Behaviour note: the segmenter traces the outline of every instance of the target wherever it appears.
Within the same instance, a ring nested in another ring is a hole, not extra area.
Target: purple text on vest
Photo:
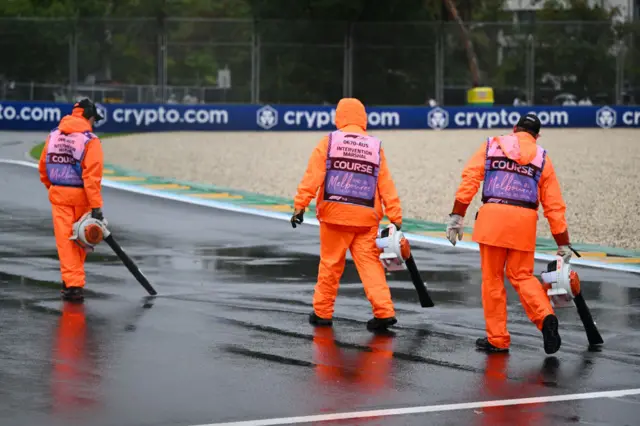
[[[524,196],[527,201],[535,202],[538,200],[534,198],[534,191],[531,187],[528,182],[518,179],[512,174],[499,176],[501,174],[490,177],[488,184],[488,192],[493,196],[503,196],[511,194],[514,195]]]
[[[53,168],[50,173],[50,180],[55,181],[68,181],[72,180],[75,181],[80,180],[76,173],[74,173],[68,166],[63,168]]]
[[[376,179],[370,176],[363,176],[363,178],[356,177],[353,173],[343,172],[338,172],[330,174],[327,187],[328,192],[344,195],[349,195],[361,198],[372,198],[374,194],[374,188],[373,184]]]

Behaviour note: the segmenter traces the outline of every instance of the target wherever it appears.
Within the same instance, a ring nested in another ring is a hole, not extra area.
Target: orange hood
[[[65,133],[70,133],[79,132],[92,131],[92,127],[90,123],[86,118],[82,117],[82,110],[76,109],[69,115],[63,117],[59,124],[58,128]]]
[[[367,114],[364,106],[358,99],[352,98],[342,98],[337,105],[335,120],[337,129],[341,129],[347,126],[354,125],[359,127],[363,130],[366,130],[367,124]]]
[[[517,162],[518,164],[523,165],[529,164],[535,157],[537,152],[536,139],[526,132],[519,132],[511,134],[517,138],[517,142],[511,144],[498,138],[498,142],[502,150],[508,158]]]

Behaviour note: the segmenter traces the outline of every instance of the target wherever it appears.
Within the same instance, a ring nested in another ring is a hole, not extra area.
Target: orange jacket
[[[525,251],[535,251],[536,230],[538,213],[531,209],[503,204],[486,203],[481,206],[477,216],[473,232],[473,240],[479,243]],[[569,236],[565,216],[566,206],[563,200],[559,183],[557,179],[551,159],[547,153],[544,167],[538,185],[539,200],[543,207],[545,216],[550,224],[551,231],[558,245],[569,245]],[[487,141],[476,152],[465,166],[462,175],[462,181],[456,193],[455,201],[452,213],[464,216],[468,207],[484,179],[484,173]],[[518,138],[520,149],[520,158],[510,158],[522,165],[529,164],[534,158],[536,154],[536,138],[525,132],[518,132],[514,134]]]
[[[297,194],[294,199],[294,209],[300,209],[307,208],[313,198],[317,196],[316,205],[316,214],[319,221],[338,225],[370,227],[378,226],[385,213],[391,222],[401,225],[402,219],[402,211],[400,201],[386,161],[384,150],[380,149],[380,166],[376,191],[374,209],[361,206],[330,202],[323,200],[328,144],[328,136],[324,136],[311,154],[305,174],[297,189]],[[359,100],[351,98],[344,98],[338,103],[336,111],[336,127],[342,131],[361,134],[366,134],[367,117],[364,105]]]
[[[101,182],[103,175],[104,158],[101,143],[97,137],[91,140],[86,144],[84,157],[81,164],[83,171],[84,188],[53,186],[47,177],[46,168],[46,160],[49,140],[47,136],[39,163],[40,180],[49,191],[49,199],[52,204],[72,206],[87,206],[91,208],[101,208],[103,204],[101,193]],[[91,125],[88,120],[81,116],[82,110],[74,110],[71,115],[63,117],[58,127],[62,132],[69,133],[91,131]]]

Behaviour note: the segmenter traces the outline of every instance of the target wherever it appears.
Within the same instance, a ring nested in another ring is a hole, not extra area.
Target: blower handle
[[[124,251],[119,244],[114,238],[112,234],[111,234],[103,240],[112,248],[112,249],[132,274],[149,294],[153,296],[157,295],[156,290],[152,286],[147,279],[134,262]]]
[[[580,253],[575,250],[570,244],[569,247],[573,253],[575,253],[578,258],[582,257],[581,256]]]

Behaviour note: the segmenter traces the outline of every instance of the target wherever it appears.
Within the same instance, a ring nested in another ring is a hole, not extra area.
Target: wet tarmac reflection
[[[70,416],[75,417],[78,412],[98,404],[98,398],[95,391],[100,377],[96,373],[95,359],[91,356],[94,352],[90,347],[90,331],[87,326],[85,305],[81,303],[62,302],[62,312],[59,318],[53,342],[52,355],[51,392],[53,414],[66,418]]]
[[[316,385],[329,388],[336,387],[342,391],[347,390],[350,397],[344,397],[333,406],[324,408],[328,411],[336,412],[349,410],[351,406],[364,401],[370,396],[394,389],[392,374],[394,351],[394,333],[390,332],[373,334],[366,344],[366,348],[355,353],[346,351],[338,346],[333,327],[316,327],[313,336],[313,357]],[[378,417],[369,419],[365,418],[357,419],[361,423],[377,424],[383,420]],[[331,422],[338,424],[353,424],[353,420]]]

